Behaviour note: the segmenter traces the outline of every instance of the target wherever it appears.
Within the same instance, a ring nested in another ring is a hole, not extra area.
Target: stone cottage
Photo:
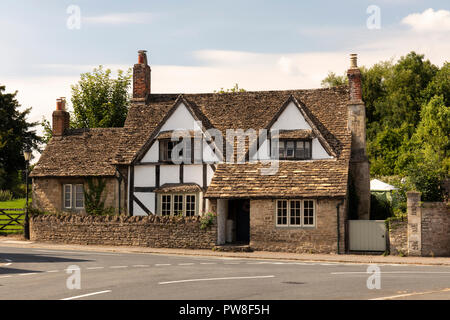
[[[211,212],[217,214],[217,244],[234,243],[248,243],[255,249],[301,252],[344,252],[347,244],[347,222],[351,206],[359,219],[369,219],[369,164],[366,154],[365,106],[361,98],[361,74],[357,66],[356,55],[351,55],[351,64],[348,72],[349,86],[323,89],[195,94],[160,94],[151,92],[151,70],[147,62],[146,51],[138,52],[138,62],[133,69],[133,99],[123,128],[69,129],[64,99],[59,99],[53,114],[53,136],[31,174],[33,181],[33,205],[43,211],[69,211],[75,214],[85,212],[84,196],[89,178],[100,178],[107,183],[103,195],[106,207],[112,207],[118,213],[133,215],[173,215],[196,216]]]

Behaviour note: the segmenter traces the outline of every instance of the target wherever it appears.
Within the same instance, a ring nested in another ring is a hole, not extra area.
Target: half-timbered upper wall
[[[273,129],[284,130],[289,130],[306,129],[311,130],[310,124],[308,124],[298,108],[292,101],[288,105],[280,115],[276,121],[275,121],[270,129],[275,130]]]
[[[179,130],[192,130],[197,131],[201,130],[201,129],[194,118],[184,104],[180,102],[180,104],[172,114],[163,125],[160,131]]]
[[[288,105],[273,124],[270,130],[300,130],[298,129],[311,130],[312,128],[306,121],[304,117],[300,111],[294,103],[290,102]],[[312,160],[328,159],[333,158],[327,152],[318,139],[314,138],[312,141]],[[270,159],[269,144],[266,140],[261,143],[258,149],[257,153],[250,158],[253,160],[266,160]]]

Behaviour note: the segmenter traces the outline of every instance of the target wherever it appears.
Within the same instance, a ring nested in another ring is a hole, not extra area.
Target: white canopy
[[[370,182],[370,190],[373,191],[381,191],[383,192],[397,190],[397,188],[393,186],[383,182],[377,179],[372,179]]]

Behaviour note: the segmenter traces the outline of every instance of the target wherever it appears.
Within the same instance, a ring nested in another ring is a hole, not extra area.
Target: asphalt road
[[[73,300],[92,299],[197,299],[201,300],[214,299],[370,299],[441,299],[450,300],[450,266],[388,265],[379,264],[379,282],[373,279],[377,274],[367,272],[368,264],[333,263],[263,260],[138,253],[89,252],[81,251],[7,247],[0,247],[0,299],[50,299],[54,300],[67,299]],[[367,282],[370,275],[372,287],[379,283],[380,288],[368,289]],[[68,268],[79,268],[79,272],[67,273]],[[68,289],[67,282],[71,287],[80,283],[80,288]],[[78,273],[80,278],[74,278]]]

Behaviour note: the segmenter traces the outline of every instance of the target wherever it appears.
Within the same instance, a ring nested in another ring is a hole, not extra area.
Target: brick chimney
[[[351,152],[349,172],[351,187],[356,194],[351,196],[349,202],[355,202],[354,204],[350,204],[350,208],[355,208],[356,212],[349,212],[351,219],[369,219],[370,215],[370,166],[366,152],[366,112],[364,103],[362,99],[362,88],[361,73],[357,65],[357,54],[350,54],[350,67],[347,72],[350,90],[350,100],[348,103],[348,128],[352,135]]]
[[[347,72],[348,80],[349,80],[350,94],[350,99],[355,102],[361,102],[362,104],[362,92],[361,73],[357,65],[357,54],[350,54],[350,67]]]
[[[66,101],[64,97],[63,97],[56,99],[56,110],[53,112],[52,117],[52,126],[53,136],[61,136],[63,135],[65,130],[69,128],[69,124],[70,118],[69,112],[66,111],[66,109],[65,105]]]
[[[138,50],[138,63],[134,65],[133,72],[133,99],[141,99],[146,100],[151,91],[151,85],[150,87],[151,79],[151,70],[147,63],[147,59],[146,50]]]

